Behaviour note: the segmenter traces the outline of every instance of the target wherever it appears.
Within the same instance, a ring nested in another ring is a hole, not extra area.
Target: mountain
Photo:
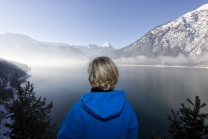
[[[94,44],[89,44],[88,46],[84,46],[72,45],[72,47],[76,48],[83,52],[83,53],[89,57],[91,57],[95,55],[97,55],[95,54],[99,51],[100,47]]]
[[[45,54],[52,53],[61,54],[63,57],[63,52],[67,55],[71,56],[79,55],[83,56],[83,53],[77,49],[74,48],[67,44],[59,43],[50,43],[38,41],[33,39],[28,36],[19,34],[6,33],[1,35],[0,36],[0,48],[1,52],[11,52],[25,54]]]
[[[205,4],[197,9],[186,14],[174,20],[161,25],[156,27],[152,30],[148,32],[142,37],[133,43],[123,48],[116,50],[108,55],[114,58],[120,58],[124,57],[129,58],[141,56],[144,56],[148,58],[155,58],[163,56],[168,57],[176,57],[181,56],[195,58],[202,56],[207,55],[208,49],[208,4]]]
[[[87,57],[83,52],[76,48],[71,45],[64,43],[57,43],[45,42],[41,42],[46,45],[44,46],[46,47],[50,46],[50,49],[47,51],[48,55],[56,57],[68,58],[75,59],[87,59]]]
[[[45,52],[49,50],[50,50],[50,45],[45,46],[44,44],[29,37],[29,36],[18,34],[7,33],[0,35],[0,50],[5,52],[10,51],[10,52],[14,52],[19,53],[17,52],[34,53],[40,53]]]
[[[102,45],[97,53],[99,55],[107,54],[107,53],[115,50],[115,48],[113,48],[109,42],[107,42]]]
[[[9,33],[5,33],[5,34],[0,35],[0,55],[2,58],[9,59],[19,59],[24,61],[26,60],[30,62],[40,63],[43,62],[52,64],[56,64],[54,62],[62,63],[62,61],[87,61],[88,57],[79,50],[67,44],[59,43],[51,43],[38,41],[30,37],[25,35]]]
[[[112,47],[110,43],[107,42],[105,43],[101,46],[98,46],[94,44],[89,44],[88,46],[84,46],[72,45],[72,47],[79,49],[81,51],[89,57],[94,57],[104,55],[108,54],[107,53],[115,50],[116,49]]]
[[[3,58],[13,60],[17,60],[21,62],[26,63],[30,65],[29,63],[34,63],[37,65],[42,64],[40,65],[51,64],[62,64],[66,63],[70,64],[87,63],[88,59],[90,58],[102,55],[104,55],[109,52],[116,50],[107,42],[102,45],[103,46],[98,46],[94,44],[90,44],[87,46],[74,45],[70,45],[65,43],[57,43],[38,41],[26,35],[16,34],[10,33],[7,33],[0,35],[0,56]]]

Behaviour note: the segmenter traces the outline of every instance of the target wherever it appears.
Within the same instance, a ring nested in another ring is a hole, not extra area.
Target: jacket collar
[[[109,90],[104,90],[103,88],[99,87],[93,87],[92,89],[91,87],[91,92],[109,92],[114,90],[114,88],[110,88]]]

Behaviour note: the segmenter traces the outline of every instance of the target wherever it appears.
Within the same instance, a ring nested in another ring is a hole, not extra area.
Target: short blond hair
[[[91,61],[88,68],[88,72],[89,76],[88,79],[92,87],[98,87],[104,89],[102,90],[107,90],[114,89],[114,88],[118,81],[118,76],[119,76],[117,67],[113,61],[108,57],[98,57]]]

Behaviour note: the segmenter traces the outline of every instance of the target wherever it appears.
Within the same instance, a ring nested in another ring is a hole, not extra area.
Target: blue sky
[[[208,0],[0,0],[0,34],[9,33],[17,33],[30,36],[34,39],[41,41],[65,43],[76,45],[82,45],[95,44],[101,46],[103,43],[108,42],[117,49],[124,47],[136,41],[146,33],[155,27],[169,21],[177,18],[188,12],[196,9],[204,4],[208,3]]]

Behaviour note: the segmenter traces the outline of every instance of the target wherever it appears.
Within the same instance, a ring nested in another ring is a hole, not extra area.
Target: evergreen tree
[[[186,100],[191,104],[193,108],[192,109],[187,107],[182,103],[181,106],[182,106],[176,113],[172,110],[171,110],[173,117],[173,118],[168,115],[168,120],[172,121],[169,127],[169,131],[171,135],[172,139],[208,139],[208,126],[205,125],[205,121],[208,117],[208,113],[200,113],[200,109],[206,106],[206,104],[201,102],[198,96],[196,96],[195,99],[195,103],[194,103],[189,99]],[[150,135],[150,138],[153,139],[166,139],[166,137],[165,136],[159,137],[156,136],[154,132],[153,131]]]
[[[17,89],[20,85],[20,81],[19,80],[20,76],[16,71],[13,76],[12,76],[10,80],[11,80],[10,83],[11,86]]]
[[[177,113],[175,113],[172,109],[173,118],[171,118],[168,114],[168,118],[171,122],[170,126],[169,127],[169,132],[170,132],[173,139],[207,139],[208,137],[208,126],[205,125],[205,121],[208,117],[208,113],[200,113],[200,109],[206,106],[205,102],[201,104],[201,102],[198,96],[196,96],[195,99],[195,103],[194,103],[189,99],[186,100],[194,107],[192,109],[190,108],[185,107],[185,105],[183,103],[181,104],[182,108],[181,107]],[[181,114],[181,116],[178,115]]]
[[[14,100],[14,101],[8,108],[8,109],[11,114],[12,124],[6,124],[6,126],[12,129],[10,133],[6,133],[10,136],[11,139],[51,139],[56,138],[55,124],[51,124],[52,119],[47,115],[51,112],[51,108],[53,107],[53,103],[51,101],[47,106],[46,103],[46,99],[45,97],[42,101],[41,97],[37,98],[36,99],[33,84],[30,84],[28,81],[26,85],[25,83],[25,87],[19,87],[18,92],[18,99]]]

